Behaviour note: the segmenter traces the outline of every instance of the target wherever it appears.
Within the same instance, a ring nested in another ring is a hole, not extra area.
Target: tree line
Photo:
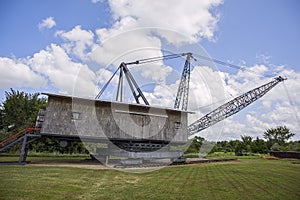
[[[207,145],[212,147],[209,153],[220,152],[233,152],[237,155],[261,154],[266,154],[272,151],[300,151],[300,141],[289,141],[295,134],[290,131],[286,126],[277,126],[279,127],[267,129],[263,134],[263,139],[256,137],[255,140],[252,136],[242,135],[240,140],[221,141],[215,142],[210,142],[199,136],[195,136],[191,144],[185,153],[196,153],[200,152],[203,145]]]
[[[221,141],[215,142],[210,142],[199,136],[194,137],[189,147],[187,148],[186,153],[198,153],[205,145],[210,147],[210,153],[217,152],[234,152],[238,155],[243,155],[253,153],[259,153],[263,154],[268,153],[272,150],[295,151],[300,151],[300,141],[289,141],[295,134],[290,131],[286,126],[280,126],[279,127],[268,129],[263,133],[263,139],[258,137],[254,138],[245,135],[241,136],[240,140]],[[5,92],[5,101],[0,103],[0,141],[25,128],[34,127],[37,116],[40,109],[46,109],[47,98],[41,98],[39,93],[30,94],[22,91],[18,91],[11,89]],[[67,146],[62,145],[60,140],[53,138],[43,138],[30,143],[29,150],[37,152],[55,152],[72,154],[73,153],[88,153],[81,141],[69,141]],[[15,151],[20,147],[11,148],[11,152]]]

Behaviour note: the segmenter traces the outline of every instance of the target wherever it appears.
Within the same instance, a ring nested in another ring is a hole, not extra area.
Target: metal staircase
[[[40,135],[35,133],[41,129],[37,128],[27,128],[23,130],[22,130],[19,132],[14,134],[0,142],[0,153],[4,152],[8,150],[17,144],[21,142],[22,142],[22,146],[19,159],[19,163],[22,163],[26,161],[27,154],[28,150],[28,144],[33,141],[40,137]]]

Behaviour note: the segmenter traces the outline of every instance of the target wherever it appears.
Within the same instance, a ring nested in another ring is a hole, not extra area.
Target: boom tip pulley
[[[285,77],[279,76],[275,78],[277,81],[281,82],[287,80],[287,78]]]

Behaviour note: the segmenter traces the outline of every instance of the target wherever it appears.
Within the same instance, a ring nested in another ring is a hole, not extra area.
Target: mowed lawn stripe
[[[289,161],[268,160],[264,162],[269,164],[262,164],[261,162],[257,162],[253,163],[252,171],[253,175],[250,180],[254,181],[257,183],[267,191],[271,192],[274,196],[276,198],[288,199],[292,197],[292,199],[296,199],[300,197],[300,192],[299,188],[300,182],[299,175],[300,171],[299,170],[299,166],[293,164]],[[287,184],[281,184],[285,182]]]
[[[222,192],[224,199],[232,198],[237,199],[241,198],[241,194],[243,193],[244,189],[241,184],[240,181],[241,180],[235,179],[236,174],[235,171],[236,170],[230,171],[227,170],[230,169],[239,163],[234,162],[236,163],[224,163],[223,165],[219,165],[215,164],[215,168],[213,170],[212,174],[216,175],[215,176],[215,180],[221,183],[220,184],[219,187],[218,185],[220,191],[224,191]],[[212,184],[210,187],[214,187]]]
[[[297,189],[299,185],[299,167],[293,166],[287,162],[281,163],[277,161],[266,161],[262,166],[262,162],[259,160],[242,160],[249,165],[232,166],[231,168],[224,168],[228,174],[231,172],[235,174],[235,176],[230,175],[228,178],[232,178],[235,183],[239,183],[242,190],[240,194],[241,195],[245,194],[243,198],[246,199],[288,199],[290,198],[295,199],[299,198],[299,189]],[[294,177],[298,177],[298,179],[293,178],[289,178],[292,173]],[[285,169],[289,165],[290,170],[286,171]],[[223,176],[226,177],[225,173]],[[268,162],[268,165],[265,163]]]
[[[115,170],[95,169],[86,169],[66,167],[22,166],[0,166],[0,199],[300,199],[299,187],[300,183],[300,165],[293,164],[289,161],[257,159],[244,159],[240,161],[223,163],[214,163],[191,165],[166,167],[156,171],[139,174],[124,172]]]
[[[265,197],[263,199],[269,198],[272,199],[274,198],[274,194],[266,188],[264,186],[261,182],[262,180],[260,176],[258,180],[254,180],[254,178],[258,175],[252,169],[252,165],[248,165],[246,168],[242,165],[235,165],[228,168],[224,168],[223,171],[223,177],[226,177],[231,183],[235,185],[237,190],[236,195],[237,193],[237,199],[262,199],[262,195],[263,193]]]

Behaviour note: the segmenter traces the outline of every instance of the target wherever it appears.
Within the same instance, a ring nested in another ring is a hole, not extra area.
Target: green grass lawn
[[[214,163],[191,165],[166,167],[156,171],[140,174],[130,173],[109,169],[91,169],[64,167],[27,165],[23,166],[0,166],[0,199],[300,199],[300,164],[294,164],[290,161],[286,160],[243,159],[235,162]]]

